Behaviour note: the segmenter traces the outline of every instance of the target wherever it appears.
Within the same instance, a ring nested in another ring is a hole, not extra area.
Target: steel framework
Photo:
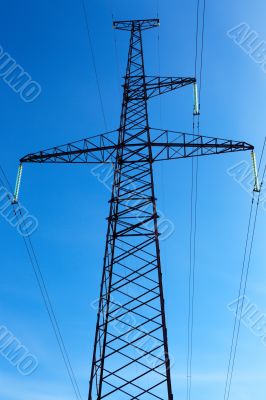
[[[155,399],[164,400],[173,400],[170,369],[160,255],[158,224],[153,174],[153,163],[157,161],[249,150],[254,148],[247,143],[165,130],[151,129],[148,118],[148,100],[155,96],[195,83],[195,77],[174,78],[168,77],[153,77],[145,75],[142,35],[142,31],[159,26],[159,19],[114,22],[114,28],[131,32],[127,66],[124,84],[123,102],[119,129],[108,133],[35,153],[29,154],[21,159],[21,163],[114,163],[114,174],[103,268],[89,388],[89,400]]]

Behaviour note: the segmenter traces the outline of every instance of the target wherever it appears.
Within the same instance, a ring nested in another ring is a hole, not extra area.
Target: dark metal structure
[[[254,148],[248,143],[171,131],[154,129],[150,127],[148,116],[148,100],[155,96],[195,83],[195,77],[178,78],[150,76],[145,74],[142,35],[143,31],[159,26],[159,19],[114,22],[114,29],[130,31],[130,42],[124,89],[121,117],[119,129],[108,133],[27,155],[21,159],[21,163],[114,163],[114,174],[103,268],[89,390],[89,400],[157,399],[162,400],[173,400],[172,393],[161,267],[155,191],[154,192],[153,163],[158,161],[250,150]]]

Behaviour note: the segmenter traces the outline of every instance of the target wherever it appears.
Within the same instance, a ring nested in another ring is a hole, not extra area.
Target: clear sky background
[[[11,181],[15,181],[18,159],[25,154],[59,144],[104,132],[105,128],[80,0],[15,1],[2,3],[0,18],[0,45],[42,86],[42,94],[35,102],[27,104],[0,79],[1,114],[1,138],[0,161]],[[84,399],[87,395],[96,313],[90,304],[98,295],[105,239],[109,192],[91,173],[91,166],[60,165],[26,165],[24,172],[20,200],[40,222],[33,240],[47,285]],[[196,400],[222,399],[234,316],[226,307],[237,296],[251,196],[226,173],[227,169],[243,160],[251,161],[248,152],[202,158],[199,163],[198,217],[196,291],[192,385],[192,398]],[[228,0],[222,2],[206,0],[206,28],[203,79],[201,130],[205,135],[244,140],[255,145],[260,153],[265,134],[266,75],[257,64],[226,35],[227,31],[243,21],[258,33],[261,40],[266,40],[266,1]],[[0,355],[0,398],[7,400],[73,400],[74,395],[45,310],[21,237],[2,217],[0,223],[1,278],[0,283],[0,325],[6,325],[39,360],[39,367],[30,377],[24,377]],[[191,170],[191,160],[179,160],[156,165],[156,191],[159,209],[174,223],[175,231],[161,246],[170,351],[174,359],[172,375],[174,399],[186,399],[186,332],[188,299],[189,233]],[[117,55],[112,28],[112,11],[116,19],[156,18],[157,1],[153,0],[120,0],[106,1],[86,0],[89,22],[108,130],[118,128],[121,98],[121,76],[124,72],[129,36],[124,32],[116,33]],[[159,65],[157,47],[159,32],[161,75],[194,76],[196,0],[159,0],[160,29],[145,33],[146,70],[150,74],[158,74]],[[233,400],[264,399],[266,388],[266,346],[242,325],[231,396]],[[191,87],[164,96],[150,103],[151,126],[191,132],[193,100]],[[262,313],[266,313],[265,227],[266,212],[260,209],[247,295]]]

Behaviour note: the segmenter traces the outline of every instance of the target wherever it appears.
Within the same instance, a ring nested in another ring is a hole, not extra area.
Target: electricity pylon
[[[114,163],[114,173],[103,268],[89,388],[89,400],[157,399],[166,400],[173,400],[171,383],[167,333],[161,268],[158,223],[153,173],[153,164],[157,161],[194,157],[240,151],[253,150],[253,146],[243,142],[150,128],[148,116],[148,99],[196,82],[194,77],[177,78],[152,76],[146,75],[144,65],[142,31],[159,26],[159,19],[114,22],[114,28],[130,32],[130,42],[124,88],[120,127],[114,131],[25,156],[20,163]]]

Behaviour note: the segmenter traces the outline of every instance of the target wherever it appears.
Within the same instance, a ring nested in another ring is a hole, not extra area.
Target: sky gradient
[[[125,67],[129,36],[126,32],[112,33],[112,13],[116,19],[155,18],[157,11],[157,1],[123,0],[104,1],[86,0],[88,17],[105,117],[105,124],[80,1],[15,1],[2,4],[0,18],[0,46],[41,85],[42,93],[33,103],[25,103],[0,77],[1,115],[1,140],[0,161],[11,182],[15,182],[18,160],[25,154],[118,128],[122,91],[121,85]],[[90,305],[98,297],[107,222],[109,191],[91,172],[92,167],[84,165],[27,165],[24,170],[20,200],[38,220],[39,226],[32,238],[84,400],[87,394],[96,318],[96,310]],[[197,252],[196,265],[196,292],[192,381],[192,400],[222,399],[233,323],[233,314],[227,307],[237,296],[250,204],[250,195],[226,171],[241,161],[251,162],[249,153],[237,153],[199,159]],[[257,148],[259,157],[265,135],[266,75],[259,64],[227,35],[227,31],[244,22],[257,32],[260,40],[266,41],[265,2],[258,0],[255,5],[246,0],[213,2],[206,0],[206,26],[201,109],[201,131],[204,135],[247,141]],[[73,400],[74,396],[22,240],[16,231],[2,217],[0,221],[1,253],[0,307],[1,315],[0,324],[5,326],[39,359],[38,369],[30,376],[24,377],[0,354],[0,398],[7,400]],[[170,352],[174,361],[172,375],[174,399],[186,399],[186,370],[191,164],[191,160],[176,160],[155,165],[155,178],[159,209],[175,226],[173,234],[161,243],[161,248]],[[159,1],[160,29],[145,33],[144,45],[147,74],[158,75],[160,61],[161,75],[194,76],[196,0]],[[250,329],[242,325],[231,395],[233,400],[264,399],[266,388],[266,346]],[[185,88],[150,102],[150,120],[153,127],[192,132],[193,89]],[[248,297],[262,315],[266,312],[265,236],[264,231],[266,211],[260,206],[258,222],[247,292]]]

